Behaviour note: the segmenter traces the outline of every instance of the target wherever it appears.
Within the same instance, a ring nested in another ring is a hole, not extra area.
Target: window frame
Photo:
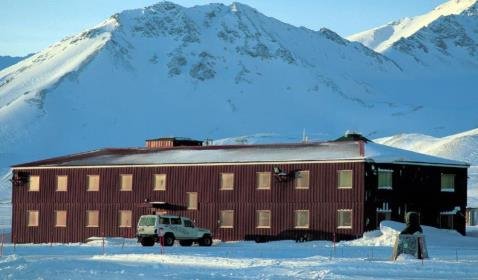
[[[232,210],[220,210],[220,216],[219,223],[220,221],[219,227],[225,229],[230,229],[234,228],[234,221],[235,217],[234,212],[236,211]],[[223,225],[223,219],[222,221],[223,215],[223,213],[230,213],[232,216],[232,225]]]
[[[196,192],[187,192],[187,210],[198,210],[198,193]],[[191,207],[191,195],[195,196],[195,207]]]
[[[96,192],[100,191],[100,180],[101,178],[99,174],[91,174],[87,175],[87,184],[86,191],[89,192]],[[96,177],[99,179],[97,179],[98,185],[94,188],[92,188],[92,183],[91,185],[92,179],[92,178]]]
[[[448,193],[455,192],[455,184],[456,174],[448,173],[441,173],[440,180],[440,191],[445,193],[448,192]],[[454,179],[452,181],[453,183],[453,187],[452,185],[450,189],[449,187],[451,186],[446,186],[445,189],[443,184],[444,182],[444,176],[450,176]]]
[[[153,191],[166,191],[167,187],[167,174],[165,173],[157,173],[153,174],[153,181],[154,179],[153,187]],[[162,186],[160,184],[158,187],[157,182],[157,177],[165,177],[163,178],[163,182],[164,182]]]
[[[118,213],[118,219],[119,219],[118,223],[118,227],[121,228],[131,228],[133,224],[132,220],[133,216],[132,210],[128,210],[127,209],[123,210],[119,210]],[[129,214],[129,225],[123,225],[122,223],[123,219],[122,219],[124,214],[127,214],[125,213]]]
[[[353,209],[337,209],[337,229],[352,229],[353,227]],[[346,212],[350,213],[350,226],[346,225],[340,225],[340,222],[339,213],[343,213]]]
[[[230,172],[221,172],[220,175],[220,190],[223,191],[232,191],[234,190],[235,180],[235,174]],[[232,176],[232,186],[224,187],[224,176]]]
[[[128,192],[133,190],[133,174],[120,174],[120,191],[123,192]],[[131,186],[128,187],[130,188],[126,188],[124,185],[123,177],[131,177]]]
[[[294,183],[294,188],[298,190],[306,190],[310,188],[310,170],[300,170],[295,172]],[[299,186],[299,180],[301,179],[300,174],[303,174],[301,173],[306,173],[307,175],[307,183],[305,187],[303,186]],[[299,173],[299,177],[298,175]]]
[[[271,190],[272,178],[272,173],[270,172],[263,171],[261,172],[256,172],[256,189],[259,190]],[[267,186],[265,187],[264,188],[261,184],[262,180],[261,182],[262,177],[260,176],[267,176]]]
[[[294,210],[294,228],[299,229],[309,229],[310,227],[310,210],[306,209],[296,209],[298,210]],[[304,226],[298,225],[299,218],[298,220],[298,218],[298,213],[307,213],[307,225],[302,225]]]
[[[261,229],[270,229],[272,226],[272,217],[271,210],[262,209],[260,210],[256,210],[256,228]],[[260,213],[268,213],[268,226],[260,225]]]
[[[380,190],[392,190],[393,188],[393,170],[389,169],[378,169],[377,178],[377,188]],[[380,174],[391,174],[390,180],[390,185],[388,186],[380,186]]]
[[[40,221],[40,211],[38,210],[27,210],[27,227],[39,227]],[[31,222],[31,218],[33,213],[36,213],[36,224],[32,224]]]
[[[67,192],[68,190],[68,175],[57,175],[56,178],[56,187],[55,191],[58,192]],[[65,186],[62,186],[62,189],[60,189],[60,177],[65,179]]]
[[[100,211],[98,210],[86,210],[86,223],[85,227],[90,228],[98,228],[100,224]],[[90,213],[96,213],[97,215],[97,223],[98,224],[94,225],[89,224],[90,220]]]
[[[30,192],[39,192],[40,190],[40,176],[38,175],[29,175],[28,190]],[[37,178],[34,180],[37,184],[35,188],[32,188],[32,178]]]
[[[353,173],[354,173],[352,169],[345,169],[341,170],[338,170],[337,173],[337,189],[353,189]],[[349,186],[342,186],[341,183],[341,174],[345,172],[350,172],[351,176],[351,185]]]
[[[67,227],[68,215],[67,210],[56,210],[54,211],[55,215],[55,221],[54,219],[55,224],[55,228],[65,228]],[[65,215],[65,220],[64,224],[59,225],[58,222],[58,214],[60,213],[64,213]]]

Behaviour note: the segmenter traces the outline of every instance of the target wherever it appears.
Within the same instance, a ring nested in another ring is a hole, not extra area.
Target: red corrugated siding
[[[150,207],[143,201],[161,201],[185,206],[187,202],[187,192],[198,192],[199,210],[169,211],[195,219],[198,226],[210,228],[216,237],[225,240],[242,240],[247,235],[260,234],[275,235],[294,228],[294,210],[308,209],[310,213],[310,229],[323,233],[324,238],[334,232],[350,236],[354,236],[363,234],[364,163],[352,162],[350,163],[317,163],[309,164],[198,166],[114,168],[38,169],[22,169],[32,175],[41,175],[40,192],[27,192],[27,186],[13,186],[13,241],[17,243],[30,242],[80,242],[91,236],[118,236],[133,237],[135,233],[135,225],[140,215],[150,212]],[[273,176],[271,190],[256,190],[256,172],[271,171],[275,165],[286,171],[297,170],[310,170],[310,187],[307,191],[294,189],[293,182],[277,182]],[[354,169],[354,185],[352,190],[337,190],[337,171],[342,169]],[[337,209],[353,209],[353,228],[348,230],[336,230]],[[272,229],[255,229],[256,210],[272,210]],[[235,210],[235,224],[233,229],[218,229],[219,210]],[[221,172],[231,172],[235,174],[234,191],[219,191],[220,177]],[[133,226],[129,228],[118,228],[118,210],[133,210]],[[100,210],[100,228],[85,228],[86,210]],[[133,174],[133,192],[119,192],[119,174]],[[153,191],[153,176],[157,173],[167,173],[167,191]],[[54,210],[68,210],[67,228],[54,228]],[[26,227],[26,211],[30,210],[40,210],[40,226],[36,228]],[[100,174],[100,192],[86,192],[87,175]],[[56,175],[68,175],[68,192],[62,193],[56,191]]]

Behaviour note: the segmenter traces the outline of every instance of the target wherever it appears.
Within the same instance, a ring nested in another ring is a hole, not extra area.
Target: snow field
[[[104,249],[101,237],[85,244],[26,244],[14,246],[9,243],[4,249],[4,256],[0,257],[0,279],[151,279],[159,277],[169,279],[354,279],[478,279],[478,238],[463,237],[452,231],[424,227],[431,258],[423,262],[403,255],[396,262],[391,260],[393,238],[404,225],[400,223],[384,222],[379,230],[369,233],[361,239],[333,244],[328,241],[317,241],[302,243],[291,241],[281,241],[257,244],[253,242],[217,242],[211,247],[183,247],[177,246],[164,248],[162,255],[160,246],[150,247],[141,247],[134,239],[106,238]]]

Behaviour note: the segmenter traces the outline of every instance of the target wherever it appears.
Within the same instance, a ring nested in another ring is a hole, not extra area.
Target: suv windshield
[[[142,226],[153,226],[155,225],[156,217],[142,217],[139,222],[139,225]]]

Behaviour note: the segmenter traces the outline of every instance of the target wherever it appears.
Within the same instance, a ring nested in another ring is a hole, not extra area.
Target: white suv
[[[195,241],[201,246],[212,246],[212,235],[210,230],[195,227],[193,223],[189,218],[185,217],[170,215],[164,215],[160,216],[156,215],[142,215],[138,221],[136,238],[137,237],[139,242],[144,246],[153,246],[155,242],[162,242],[164,246],[172,246],[175,240],[178,240],[181,246],[191,246]]]

